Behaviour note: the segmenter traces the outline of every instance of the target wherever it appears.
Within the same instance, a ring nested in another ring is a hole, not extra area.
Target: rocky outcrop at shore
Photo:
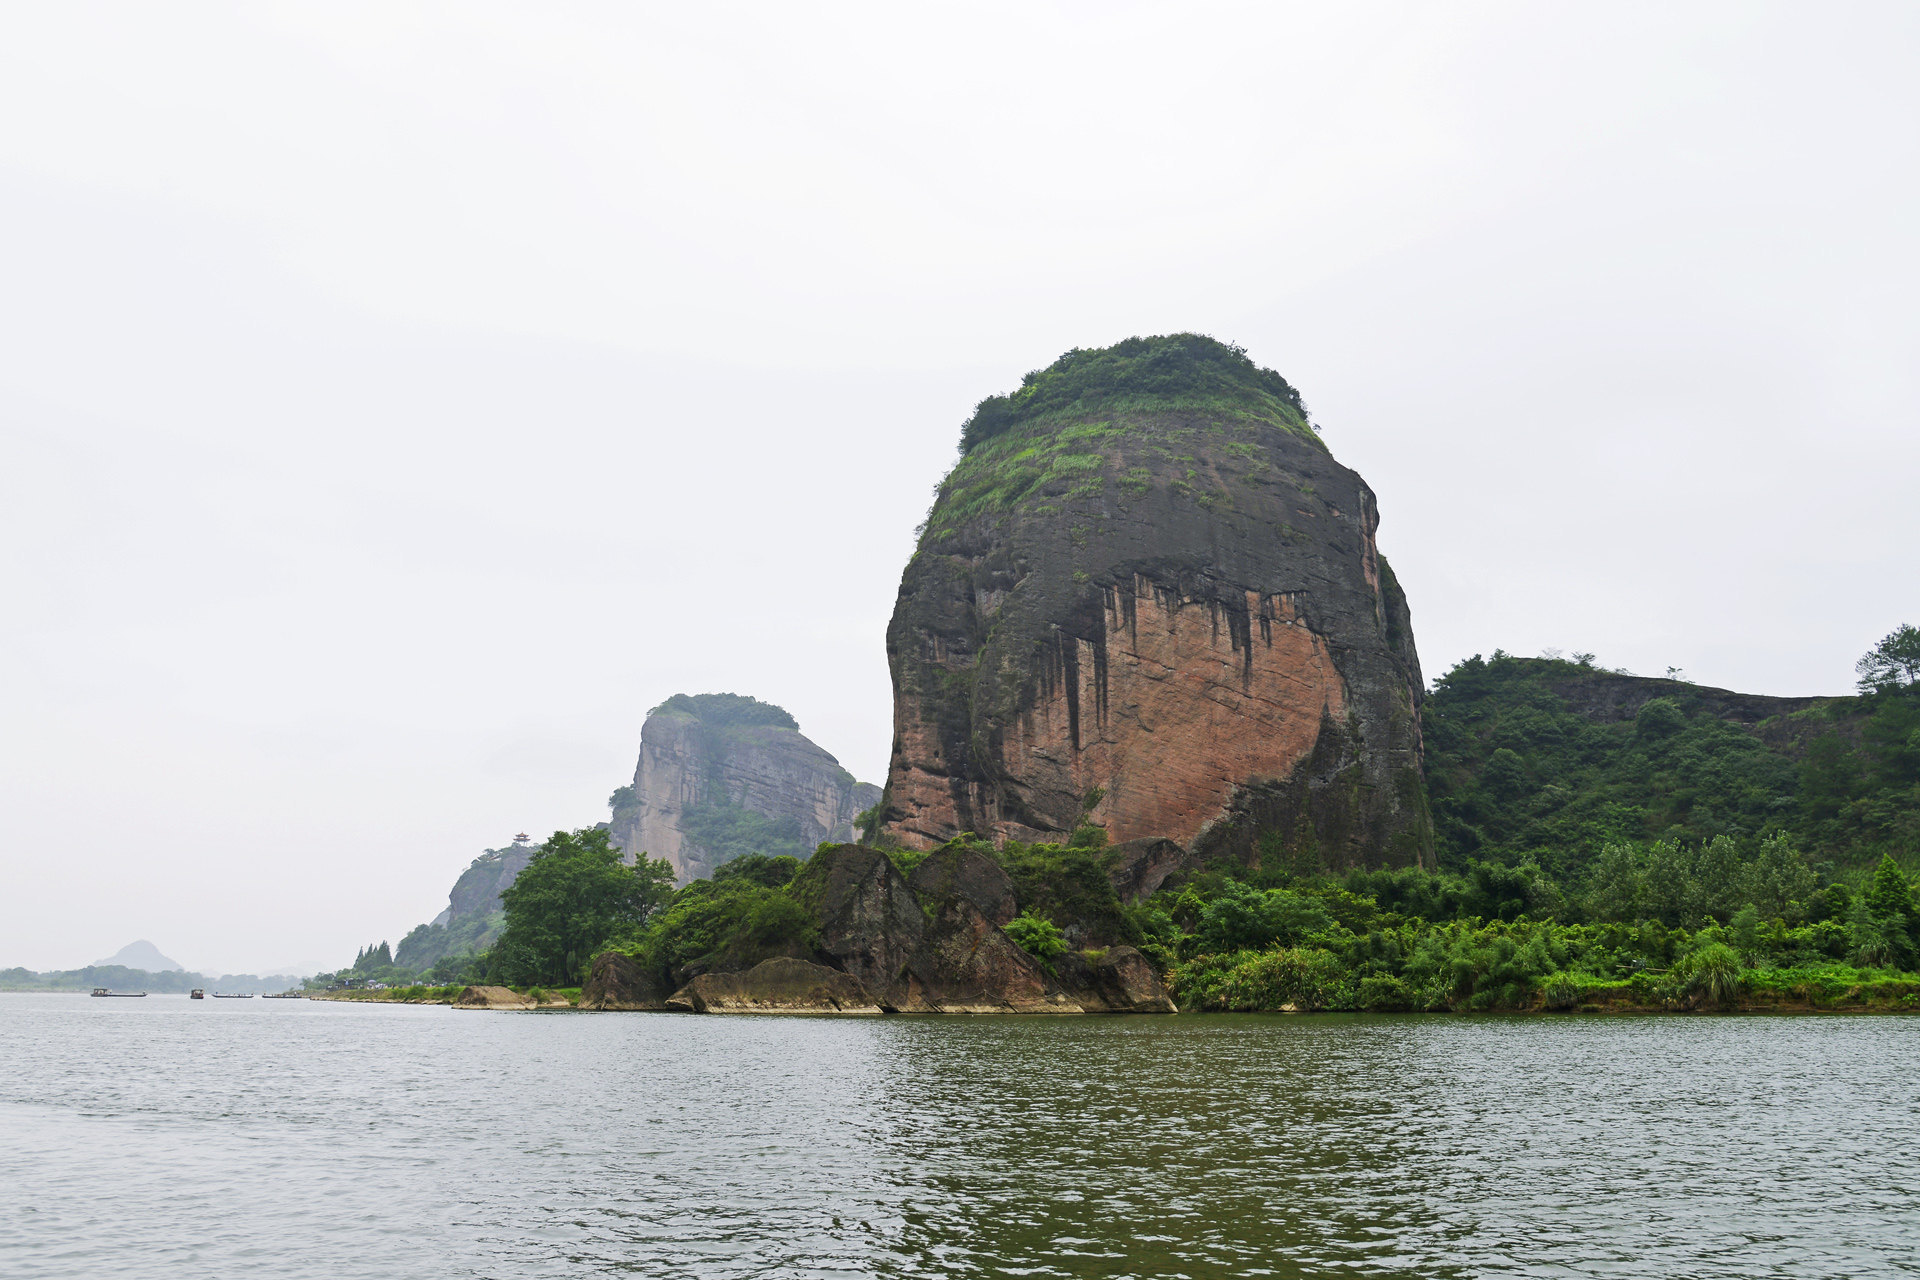
[[[1067,953],[1056,962],[1063,984],[1075,990],[1078,1001],[1087,1012],[1138,1013],[1175,1013],[1176,1006],[1152,965],[1138,950],[1130,946],[1113,946],[1098,954]]]
[[[910,881],[883,851],[852,844],[822,847],[785,889],[809,915],[816,940],[811,959],[779,954],[749,965],[694,974],[670,996],[658,998],[662,975],[652,974],[634,957],[612,954],[597,956],[580,1007],[590,1009],[676,1008],[692,1012],[931,1013],[1172,1013],[1175,1007],[1149,962],[1133,947],[1118,946],[1040,960],[1024,951],[1000,926],[1018,911],[1011,881],[1000,867],[979,850],[947,849],[925,860]]]
[[[701,974],[668,998],[667,1007],[698,1013],[818,1013],[872,1016],[882,1014],[883,1008],[858,979],[847,973],[792,957],[774,957],[744,972]]]
[[[580,1009],[618,1011],[663,1010],[668,1008],[668,991],[655,974],[632,957],[620,952],[606,952],[594,957],[587,980],[582,989]]]
[[[1433,842],[1421,770],[1421,677],[1406,600],[1376,543],[1377,503],[1362,478],[1332,458],[1287,382],[1212,339],[1180,334],[1069,354],[1011,394],[983,402],[963,435],[963,456],[941,486],[920,544],[904,573],[887,643],[895,693],[895,739],[883,814],[886,831],[912,848],[931,848],[966,830],[993,839],[1060,840],[1087,823],[1103,827],[1115,842],[1165,836],[1200,861],[1281,862],[1293,870],[1432,865]]]
[[[927,918],[904,878],[883,851],[844,843],[817,851],[795,878],[790,891],[812,915],[818,926],[818,948],[825,962],[861,980],[888,1008],[898,1009],[910,1003],[905,977],[924,940]]]
[[[855,780],[834,757],[802,734],[792,716],[777,706],[735,694],[681,694],[657,706],[642,725],[640,752],[632,783],[614,794],[611,837],[633,859],[642,854],[670,862],[680,884],[711,876],[716,867],[744,853],[806,857],[819,842],[853,839],[853,818],[878,800],[879,787]]]
[[[537,1008],[541,1005],[530,997],[502,986],[486,985],[474,985],[462,989],[452,1001],[452,1007],[466,1009],[525,1010]]]
[[[1078,1013],[1086,1011],[1039,964],[965,897],[952,896],[939,903],[937,914],[909,968],[907,1010],[952,1013]]]

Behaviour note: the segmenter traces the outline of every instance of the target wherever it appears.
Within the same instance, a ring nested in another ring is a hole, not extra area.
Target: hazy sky
[[[1374,486],[1429,678],[1473,652],[1593,649],[1606,664],[1775,695],[1847,692],[1856,656],[1919,609],[1920,9],[1910,4],[701,6],[450,4],[91,5],[67,1],[0,15],[0,965],[78,966],[140,937],[212,971],[331,967],[437,913],[456,874],[484,847],[605,818],[604,797],[630,775],[644,711],[674,691],[738,690],[780,703],[862,779],[883,780],[891,723],[883,634],[912,537],[972,404],[1071,347],[1190,328],[1238,341],[1301,388],[1333,451]]]

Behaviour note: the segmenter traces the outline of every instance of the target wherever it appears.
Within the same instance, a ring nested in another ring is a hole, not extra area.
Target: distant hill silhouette
[[[124,947],[111,957],[93,962],[97,966],[118,965],[133,969],[156,973],[172,970],[183,970],[186,966],[164,956],[149,940],[138,940]]]

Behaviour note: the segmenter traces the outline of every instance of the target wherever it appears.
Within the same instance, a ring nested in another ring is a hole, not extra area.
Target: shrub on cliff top
[[[1072,349],[1046,368],[1029,372],[1015,392],[983,399],[962,429],[962,454],[1022,422],[1066,409],[1095,409],[1109,401],[1158,397],[1179,400],[1256,396],[1278,402],[1286,416],[1306,425],[1308,415],[1297,390],[1279,373],[1256,365],[1241,347],[1198,334],[1184,333],[1149,337],[1133,337],[1104,349]]]
[[[1029,954],[1042,961],[1049,960],[1065,952],[1068,945],[1060,928],[1051,921],[1035,915],[1029,910],[1008,922],[1004,927],[1007,936]]]
[[[997,851],[983,841],[975,845],[996,859],[1009,876],[1018,902],[1029,911],[1059,923],[1074,946],[1125,944],[1137,945],[1142,939],[1136,924],[1121,906],[1106,870],[1113,854],[1108,850],[1045,844],[1027,844],[1009,840]]]
[[[650,710],[649,715],[665,712],[684,712],[695,716],[710,727],[731,728],[765,725],[798,730],[797,720],[783,708],[748,696],[731,693],[708,693],[699,695],[675,694]]]

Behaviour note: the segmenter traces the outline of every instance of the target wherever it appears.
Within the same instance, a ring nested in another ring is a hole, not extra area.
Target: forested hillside
[[[1749,845],[1768,832],[1785,832],[1812,863],[1842,875],[1874,865],[1885,852],[1910,868],[1920,856],[1920,687],[1902,680],[1862,678],[1869,691],[1849,698],[1768,698],[1701,687],[1680,680],[1640,678],[1595,667],[1587,654],[1575,660],[1496,655],[1463,661],[1438,680],[1424,710],[1427,775],[1442,868],[1463,871],[1472,860],[1536,864],[1560,881],[1579,881],[1610,843],[1656,841],[1695,845],[1722,834]]]

